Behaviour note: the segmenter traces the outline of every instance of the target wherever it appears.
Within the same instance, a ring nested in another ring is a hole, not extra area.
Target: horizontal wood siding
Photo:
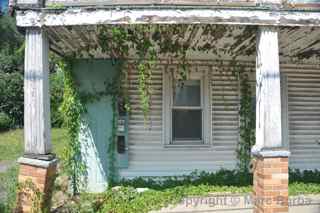
[[[291,168],[306,169],[320,169],[320,146],[319,142],[320,138],[320,68],[309,66],[283,66],[281,71],[287,75],[288,92],[288,109],[289,131],[289,143],[291,154],[289,163]]]
[[[129,91],[132,107],[132,112],[129,121],[129,168],[120,170],[121,175],[126,177],[145,176],[164,176],[188,174],[196,169],[199,170],[214,171],[223,168],[233,169],[236,165],[235,151],[238,138],[238,83],[236,79],[232,77],[230,72],[224,73],[212,69],[211,78],[211,88],[212,104],[211,108],[212,118],[212,147],[183,148],[165,147],[163,142],[162,119],[162,75],[166,66],[160,64],[157,69],[153,71],[152,82],[152,87],[153,91],[151,113],[150,112],[151,123],[144,124],[143,114],[139,106],[138,82],[137,84],[138,74],[136,71],[131,71],[129,75],[130,85]]]
[[[199,170],[213,171],[223,168],[231,169],[235,168],[237,163],[236,154],[236,149],[239,138],[239,117],[238,113],[239,105],[239,83],[229,70],[221,71],[221,69],[210,66],[211,74],[211,103],[212,125],[212,139],[210,147],[186,148],[181,148],[165,147],[163,142],[162,109],[162,75],[165,69],[164,65],[159,64],[156,70],[153,71],[152,82],[153,95],[152,96],[152,105],[150,115],[150,123],[145,124],[142,111],[139,106],[138,80],[138,75],[137,71],[131,71],[129,75],[130,85],[129,91],[132,107],[132,112],[129,119],[129,167],[120,171],[121,176],[127,177],[144,176],[164,176],[188,174],[196,169]],[[320,137],[320,72],[319,68],[312,66],[305,66],[283,65],[281,68],[281,73],[287,75],[288,113],[288,135],[291,154],[290,163],[290,168],[307,169],[320,169]],[[252,79],[254,80],[254,73],[252,73]]]

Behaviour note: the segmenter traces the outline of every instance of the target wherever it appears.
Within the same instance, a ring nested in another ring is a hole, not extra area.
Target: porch
[[[316,21],[305,24],[303,14],[297,22],[295,17],[284,23],[279,11],[279,17],[275,18],[271,15],[250,24],[246,16],[255,15],[249,12],[241,15],[241,20],[218,15],[221,21],[213,25],[211,21],[219,19],[214,15],[209,15],[212,19],[200,19],[200,12],[193,21],[194,14],[189,14],[190,20],[180,19],[182,24],[170,25],[170,17],[140,19],[133,13],[135,23],[150,23],[148,38],[156,35],[156,29],[163,27],[162,34],[172,27],[180,33],[167,35],[167,40],[155,42],[155,50],[161,50],[161,44],[168,41],[179,43],[180,49],[189,46],[185,58],[175,58],[174,51],[157,55],[155,67],[149,85],[152,90],[149,127],[145,128],[144,113],[139,106],[139,95],[137,86],[138,70],[129,68],[128,79],[133,82],[128,90],[128,97],[133,107],[128,119],[127,134],[116,156],[121,177],[183,175],[195,169],[213,171],[221,167],[235,168],[237,160],[234,153],[239,139],[239,82],[233,71],[232,62],[243,69],[243,73],[247,73],[256,94],[256,144],[253,149],[253,155],[257,158],[254,185],[256,196],[265,197],[267,185],[272,185],[269,193],[287,197],[289,146],[293,152],[289,162],[292,167],[314,169],[319,168],[319,126],[320,120],[318,112],[320,95],[317,81],[320,77],[318,58],[320,44],[317,38],[319,31]],[[100,39],[101,32],[115,27],[107,24],[129,24],[133,19],[116,12],[109,16],[110,22],[100,16],[92,22],[75,16],[94,15],[89,13],[58,14],[49,14],[40,17],[37,12],[27,12],[18,16],[18,25],[26,27],[25,120],[25,156],[19,160],[23,167],[33,165],[44,168],[54,168],[56,162],[51,152],[49,118],[48,79],[48,49],[61,56],[75,58],[73,73],[80,89],[85,92],[101,92],[105,85],[107,72],[111,76],[120,71],[107,60],[111,58]],[[173,144],[172,119],[166,117],[175,106],[169,109],[164,100],[170,95],[170,77],[165,74],[179,72],[180,60],[184,60],[190,67],[189,77],[193,71],[201,73],[203,80],[203,99],[201,123],[201,144]],[[110,125],[113,106],[109,96],[94,105],[89,104],[86,119],[91,122],[87,131],[79,137],[85,153],[84,160],[87,164],[88,190],[97,191],[107,186],[108,169],[106,155],[100,154],[109,148],[102,140],[112,134]],[[136,60],[137,53],[129,51],[125,58],[129,63]],[[140,27],[128,25],[121,28],[135,32]],[[265,166],[275,167],[278,171],[268,171]],[[187,12],[182,12],[182,17],[188,16]],[[281,26],[273,26],[279,20]],[[283,212],[287,212],[288,208],[284,205]],[[122,58],[122,55],[115,54],[116,58]],[[110,13],[102,9],[101,14]],[[304,18],[310,20],[311,13]],[[177,14],[171,14],[173,20]],[[103,68],[109,68],[103,73]],[[207,33],[206,28],[212,29]],[[120,123],[126,122],[124,118]]]

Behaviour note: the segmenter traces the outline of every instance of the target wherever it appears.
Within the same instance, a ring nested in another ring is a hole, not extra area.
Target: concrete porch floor
[[[250,195],[221,195],[213,194],[206,197],[191,197],[183,200],[182,202],[175,206],[171,206],[163,209],[159,211],[153,211],[150,213],[209,213],[213,212],[234,213],[253,213],[253,202]],[[320,213],[320,195],[302,195],[298,196],[290,196],[289,201],[289,213]]]

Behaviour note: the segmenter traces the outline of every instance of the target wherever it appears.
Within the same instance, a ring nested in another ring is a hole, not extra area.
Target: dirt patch
[[[13,166],[15,162],[13,161],[0,161],[0,173],[4,173],[8,171],[8,169],[9,169]]]

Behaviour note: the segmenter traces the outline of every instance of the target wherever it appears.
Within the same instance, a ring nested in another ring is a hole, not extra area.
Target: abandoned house
[[[77,89],[82,94],[102,94],[98,97],[86,102],[77,138],[81,149],[81,158],[85,164],[86,176],[86,191],[101,192],[108,186],[108,174],[112,160],[120,178],[175,176],[187,174],[195,170],[213,172],[222,168],[235,169],[238,163],[237,151],[241,137],[241,115],[242,81],[246,81],[255,119],[255,143],[250,154],[255,158],[254,173],[254,196],[261,197],[273,192],[288,197],[288,167],[303,170],[320,169],[320,72],[319,53],[320,17],[318,1],[290,0],[246,0],[214,1],[178,0],[162,1],[140,0],[136,1],[116,0],[18,0],[14,5],[16,13],[17,25],[25,31],[25,155],[18,160],[21,165],[20,181],[33,176],[33,172],[41,170],[43,175],[33,181],[44,182],[43,190],[48,190],[51,178],[55,173],[57,160],[52,153],[50,138],[50,117],[48,69],[49,51],[69,60],[69,68]],[[266,206],[257,204],[254,212],[288,212],[288,205],[280,208],[277,204]],[[126,98],[104,94],[108,87],[110,93],[113,81],[127,92],[122,93]],[[109,138],[115,138],[113,146],[113,159],[109,155]],[[149,41],[143,47],[137,46],[140,36]],[[126,73],[120,78],[116,78],[120,73]],[[130,110],[122,110],[126,104]],[[118,33],[120,40],[114,41]],[[268,170],[270,166],[279,170]]]

